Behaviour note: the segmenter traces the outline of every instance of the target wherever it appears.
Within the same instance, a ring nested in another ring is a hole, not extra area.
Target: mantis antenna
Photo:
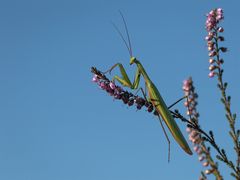
[[[120,36],[123,41],[125,45],[128,50],[130,57],[132,57],[132,48],[130,39],[129,30],[128,32],[127,24],[123,15],[121,11],[119,9],[119,14],[121,15],[124,25],[127,36],[127,42],[126,40],[121,32],[117,26],[112,22],[111,23]]]
[[[123,36],[123,35],[120,31],[118,27],[112,22],[111,23],[120,36],[124,43],[128,51],[130,56],[131,56],[131,52],[129,47],[126,41]]]
[[[126,32],[129,45],[129,49],[131,57],[132,57],[133,53],[132,52],[132,48],[130,38],[129,32],[127,26],[127,24],[122,12],[119,10],[119,12],[121,16],[124,23],[125,30]]]

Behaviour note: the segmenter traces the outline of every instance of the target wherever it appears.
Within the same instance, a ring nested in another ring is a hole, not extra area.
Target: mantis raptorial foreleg
[[[118,82],[124,86],[126,86],[132,89],[137,89],[139,85],[140,77],[141,74],[140,73],[138,67],[137,69],[133,83],[132,84],[127,74],[125,69],[121,63],[115,63],[117,64],[113,65],[110,69],[105,72],[106,74],[107,72],[111,73],[111,72],[114,68],[119,67],[120,72],[122,76],[122,78],[120,78],[120,77],[116,75],[113,77],[113,81],[117,80]]]
[[[181,98],[169,106],[168,107],[169,110],[171,108],[181,101],[186,98],[187,98],[189,97],[185,96]]]

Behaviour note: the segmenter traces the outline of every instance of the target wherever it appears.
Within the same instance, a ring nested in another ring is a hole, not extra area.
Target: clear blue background
[[[235,159],[232,142],[228,135],[228,124],[224,116],[223,108],[219,101],[220,95],[216,87],[216,79],[208,79],[208,54],[204,38],[206,34],[204,26],[205,22],[205,14],[215,7],[223,7],[225,15],[224,24],[226,41],[224,45],[228,47],[229,51],[225,56],[225,71],[224,78],[230,83],[228,91],[233,97],[233,111],[239,111],[240,94],[239,79],[239,44],[240,40],[239,1],[216,1],[210,0],[192,1],[188,0],[178,1],[166,1],[152,0],[148,1],[72,0],[43,0],[39,1],[31,0],[0,0],[0,142],[0,179],[8,180],[121,180],[198,179],[202,166],[198,161],[196,155],[189,156],[183,152],[171,137],[171,162],[167,163],[167,143],[157,119],[145,112],[126,107],[121,102],[115,101],[91,82],[92,76],[90,72],[90,67],[95,66],[104,71],[117,62],[122,62],[132,77],[136,68],[129,66],[129,58],[126,48],[110,23],[113,20],[123,32],[123,24],[117,10],[122,10],[127,21],[133,45],[134,55],[140,59],[151,77],[161,92],[167,104],[171,104],[183,95],[181,88],[183,80],[192,75],[199,97],[199,106],[201,125],[206,130],[214,130],[217,142],[228,151],[229,158]],[[229,170],[225,165],[219,164],[225,178],[229,180]],[[185,110],[180,102],[176,107],[184,113]],[[186,137],[185,125],[178,123]],[[117,70],[113,72],[119,74]]]

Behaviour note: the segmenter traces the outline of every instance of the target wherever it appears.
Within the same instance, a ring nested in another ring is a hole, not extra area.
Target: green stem
[[[233,140],[234,144],[234,149],[236,152],[237,158],[236,163],[236,167],[234,166],[230,166],[233,170],[235,173],[235,177],[238,179],[240,179],[240,150],[239,137],[237,132],[235,128],[235,118],[232,113],[231,111],[230,104],[230,99],[227,98],[226,91],[226,86],[223,84],[225,84],[223,81],[223,71],[221,67],[220,55],[219,54],[220,52],[218,44],[218,32],[216,28],[215,31],[216,35],[215,40],[217,57],[218,71],[218,75],[217,73],[218,79],[218,86],[221,92],[222,97],[224,106],[225,107],[226,115],[227,118],[230,126],[230,132],[229,132]]]

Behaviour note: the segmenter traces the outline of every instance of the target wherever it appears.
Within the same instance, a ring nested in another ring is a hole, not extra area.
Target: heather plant
[[[170,105],[169,110],[175,119],[179,119],[186,124],[186,129],[189,138],[189,142],[191,142],[193,151],[198,155],[198,159],[204,168],[200,173],[199,180],[205,180],[209,177],[212,176],[219,180],[225,179],[219,169],[219,165],[224,165],[228,168],[230,173],[235,179],[240,180],[240,143],[239,139],[240,133],[240,129],[236,127],[236,114],[231,111],[231,97],[227,93],[227,88],[228,84],[223,79],[223,67],[224,61],[220,54],[227,52],[227,48],[221,45],[225,39],[223,35],[224,28],[219,25],[224,19],[222,7],[210,11],[206,16],[207,17],[205,25],[207,35],[205,38],[207,45],[209,61],[209,78],[216,79],[219,92],[220,90],[221,102],[224,107],[226,119],[229,125],[229,134],[231,137],[236,157],[235,161],[229,159],[226,151],[215,141],[214,131],[204,130],[200,125],[200,114],[197,109],[198,101],[198,95],[194,86],[193,79],[190,77],[183,81],[183,88],[184,98],[181,98],[178,102],[184,99],[184,105],[186,108],[186,117],[176,109],[172,111]],[[142,97],[124,89],[121,85],[117,84],[113,81],[109,80],[105,74],[94,67],[92,67],[91,71],[94,75],[92,81],[96,83],[100,88],[105,91],[116,100],[119,100],[128,106],[135,106],[137,110],[145,109],[147,113],[152,113],[158,117],[160,113],[156,110],[155,105],[144,96]],[[211,153],[212,149],[216,152]]]

